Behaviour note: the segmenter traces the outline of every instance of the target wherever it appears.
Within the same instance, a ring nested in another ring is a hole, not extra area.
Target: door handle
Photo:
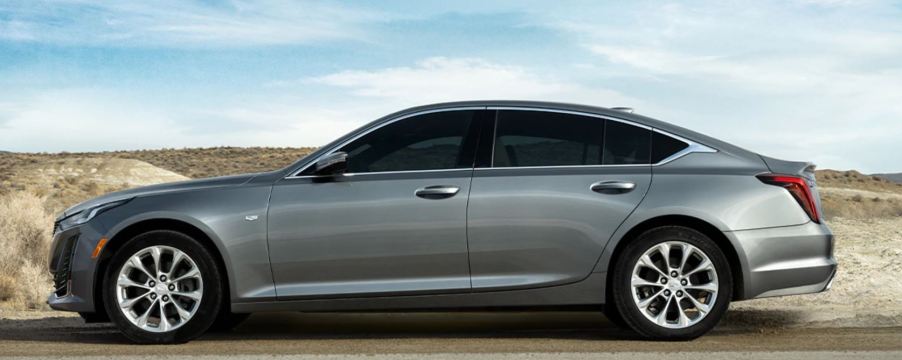
[[[605,194],[620,194],[629,192],[635,189],[636,184],[632,182],[624,181],[600,181],[590,185],[590,190],[598,193]]]
[[[458,193],[460,189],[458,186],[444,185],[434,185],[432,186],[427,186],[416,190],[415,193],[416,196],[427,199],[441,199],[448,198],[452,197]]]

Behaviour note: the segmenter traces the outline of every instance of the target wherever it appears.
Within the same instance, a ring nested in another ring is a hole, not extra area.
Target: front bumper
[[[834,238],[828,227],[824,224],[810,222],[802,225],[728,232],[725,233],[737,247],[740,257],[745,263],[743,267],[743,288],[742,299],[748,299],[822,292],[828,290],[836,273],[837,264],[833,254]]]
[[[84,312],[90,313],[96,311],[94,297],[95,292],[94,281],[96,277],[97,263],[91,256],[93,250],[102,236],[102,232],[89,223],[55,233],[51,247],[49,269],[54,279],[54,289],[49,296],[47,302],[52,309],[65,311]]]

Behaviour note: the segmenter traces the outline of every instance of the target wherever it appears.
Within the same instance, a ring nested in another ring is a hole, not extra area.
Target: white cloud
[[[598,104],[623,104],[638,105],[638,100],[601,87],[589,88],[550,76],[542,75],[523,67],[499,64],[476,58],[457,58],[433,57],[418,62],[413,66],[395,67],[373,70],[349,70],[309,79],[311,83],[344,88],[351,94],[363,98],[377,99],[399,105],[408,106],[437,102],[476,99],[509,99],[559,101]]]

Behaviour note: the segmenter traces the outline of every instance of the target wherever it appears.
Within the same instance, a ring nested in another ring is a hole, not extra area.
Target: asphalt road
[[[569,359],[656,358],[663,352],[669,352],[668,359],[698,358],[701,351],[706,356],[752,359],[793,358],[829,359],[853,357],[857,359],[902,359],[902,328],[790,328],[723,325],[706,336],[691,342],[648,342],[639,340],[608,323],[603,316],[588,312],[557,312],[552,313],[422,313],[394,314],[318,314],[286,313],[259,314],[231,333],[210,334],[187,344],[167,346],[138,346],[130,344],[109,324],[84,325],[79,318],[65,317],[14,320],[0,319],[0,356],[58,357],[63,356],[151,356],[155,357],[229,355],[237,359],[252,359],[256,355],[299,355],[303,358],[331,359],[348,357],[364,359],[478,359],[547,358],[551,356]]]

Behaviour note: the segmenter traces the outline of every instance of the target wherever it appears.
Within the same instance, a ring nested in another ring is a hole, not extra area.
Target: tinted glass
[[[611,165],[638,164],[649,164],[649,159],[651,135],[651,130],[641,128],[617,121],[609,120],[606,127],[604,156],[603,163]]]
[[[340,150],[348,153],[348,173],[448,169],[472,166],[472,154],[466,155],[463,150],[464,139],[476,113],[475,111],[448,111],[421,115],[402,120],[386,125],[344,146]]]
[[[688,147],[688,144],[684,142],[663,134],[653,132],[652,139],[652,150],[651,163],[657,163],[678,152]]]
[[[601,165],[601,146],[604,135],[604,120],[598,118],[549,112],[533,111],[501,111],[498,116],[493,162],[493,166],[498,167],[581,165]]]

